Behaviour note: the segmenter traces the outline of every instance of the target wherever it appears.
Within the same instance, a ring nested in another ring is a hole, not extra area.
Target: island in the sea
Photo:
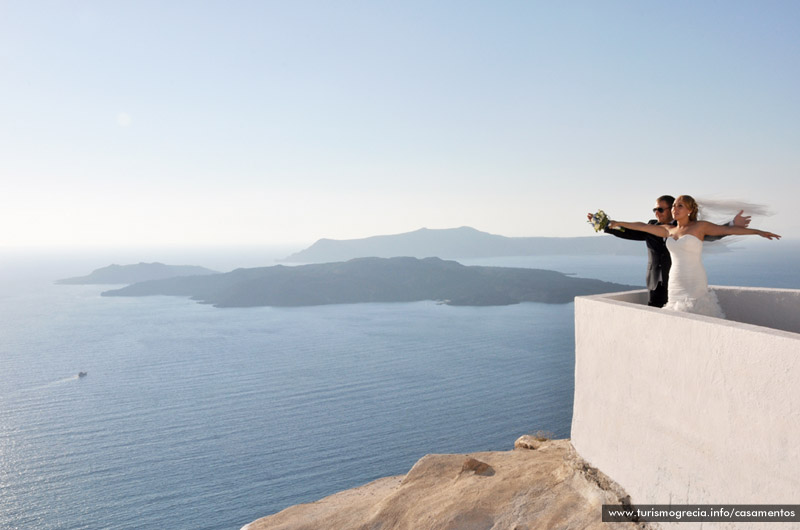
[[[421,258],[432,256],[448,259],[525,256],[564,255],[642,255],[644,245],[613,237],[588,236],[584,237],[509,237],[483,232],[467,226],[458,228],[436,229],[423,228],[410,232],[391,235],[378,235],[360,239],[338,240],[324,238],[317,241],[309,247],[289,256],[281,261],[297,263],[319,263],[350,260],[354,258],[371,256],[378,257],[410,256]]]
[[[85,276],[62,279],[55,282],[59,284],[130,284],[147,281],[164,279],[181,276],[191,276],[217,274],[218,272],[204,267],[185,265],[168,265],[161,263],[155,262],[153,263],[142,263],[127,265],[121,265],[113,264],[96,270]]]
[[[478,306],[507,305],[523,302],[568,303],[576,296],[630,290],[636,287],[590,279],[572,277],[556,271],[519,268],[468,266],[438,258],[395,257],[391,258],[359,258],[344,262],[305,265],[292,267],[280,265],[269,267],[240,269],[220,274],[180,277],[143,282],[104,292],[102,296],[136,296],[163,295],[184,296],[219,307],[304,306],[377,302],[407,302],[433,300],[446,304]]]

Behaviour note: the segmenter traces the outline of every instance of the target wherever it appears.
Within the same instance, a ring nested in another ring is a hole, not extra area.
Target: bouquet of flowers
[[[598,210],[588,221],[593,227],[596,232],[598,232],[605,229],[611,220],[603,210]],[[624,231],[624,228],[618,228],[620,231]]]

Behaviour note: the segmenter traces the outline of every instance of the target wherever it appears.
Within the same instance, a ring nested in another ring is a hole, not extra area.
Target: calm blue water
[[[0,273],[0,528],[237,528],[261,516],[381,477],[406,472],[423,454],[509,449],[518,435],[542,429],[561,437],[569,436],[573,389],[573,305],[526,304],[493,308],[448,307],[432,303],[348,305],[284,309],[269,308],[219,309],[178,298],[100,298],[101,286],[53,286],[52,279],[86,272],[107,262],[78,270],[75,260],[37,268],[21,259]],[[797,274],[788,269],[797,259],[744,252],[707,257],[711,282],[800,288]],[[640,285],[644,257],[563,258],[494,259],[492,264],[542,267]],[[81,369],[90,375],[78,380]]]

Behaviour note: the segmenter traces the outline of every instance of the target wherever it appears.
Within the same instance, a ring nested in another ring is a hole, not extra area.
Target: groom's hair
[[[675,201],[675,197],[668,195],[661,195],[657,200],[657,202],[662,202],[660,201],[666,202],[669,206],[671,208]]]

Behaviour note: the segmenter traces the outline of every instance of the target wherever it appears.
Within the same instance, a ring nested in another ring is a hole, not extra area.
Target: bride
[[[757,235],[770,239],[780,239],[779,235],[766,231],[734,226],[723,226],[697,219],[698,211],[698,204],[691,196],[683,195],[675,200],[671,211],[677,225],[654,225],[638,222],[624,222],[610,221],[608,227],[613,228],[619,227],[641,231],[667,238],[666,245],[672,260],[668,286],[668,302],[663,308],[724,318],[715,294],[708,289],[707,277],[701,259],[703,241],[706,236],[745,235]]]

